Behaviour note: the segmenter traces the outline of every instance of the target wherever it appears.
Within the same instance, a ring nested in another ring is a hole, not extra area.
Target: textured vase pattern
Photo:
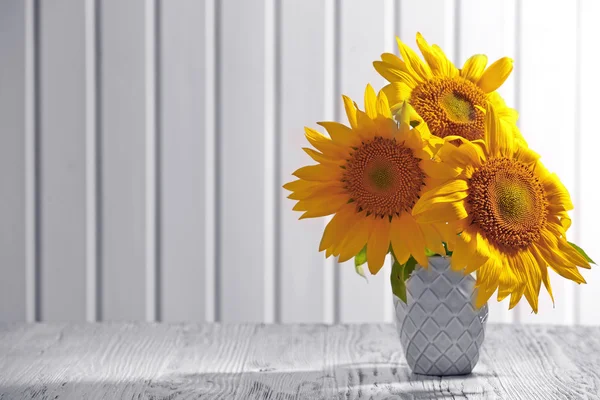
[[[407,303],[394,296],[394,301],[397,329],[407,362],[414,373],[440,376],[469,374],[479,360],[480,349],[485,337],[485,328],[488,315],[487,304],[477,310],[474,306],[474,288],[475,280],[472,276],[453,271],[450,267],[450,257],[431,257],[427,269],[418,266],[406,282],[407,294]]]

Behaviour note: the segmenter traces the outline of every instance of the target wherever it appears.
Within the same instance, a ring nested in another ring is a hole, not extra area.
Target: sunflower
[[[554,302],[548,272],[548,266],[563,277],[579,283],[586,283],[577,267],[590,268],[588,261],[566,240],[566,232],[572,222],[566,212],[574,208],[569,194],[555,174],[550,174],[539,160],[539,155],[521,145],[505,132],[511,128],[496,116],[492,107],[486,115],[486,141],[478,140],[471,142],[457,136],[450,136],[435,156],[440,160],[432,174],[444,182],[423,194],[413,209],[413,214],[420,223],[432,223],[447,222],[456,228],[454,234],[461,232],[455,243],[451,262],[453,269],[470,273],[477,270],[477,307],[483,306],[497,289],[499,302],[510,295],[510,309],[514,307],[524,295],[534,312],[538,312],[538,298],[542,281]],[[451,144],[449,140],[459,140],[463,143],[459,147]]]
[[[391,243],[396,259],[401,263],[405,263],[411,255],[422,265],[427,266],[426,248],[439,252],[444,252],[440,233],[448,226],[418,225],[411,213],[412,207],[426,188],[430,180],[425,171],[432,162],[433,150],[432,137],[423,123],[416,128],[411,128],[410,121],[422,121],[407,104],[400,113],[399,123],[392,118],[388,101],[383,91],[376,95],[370,84],[365,91],[365,111],[361,111],[351,99],[343,97],[345,107],[350,127],[334,122],[324,122],[318,123],[328,131],[330,138],[310,128],[305,128],[306,137],[315,149],[307,148],[303,150],[319,164],[303,167],[294,172],[298,180],[285,184],[284,188],[293,192],[287,197],[298,201],[293,210],[305,212],[300,218],[319,217],[334,214],[324,231],[319,250],[326,251],[326,256],[338,256],[341,263],[355,256],[366,246],[367,261],[370,272],[375,275],[381,268]]]
[[[436,45],[430,46],[419,32],[417,35],[417,44],[426,61],[422,61],[413,50],[397,38],[400,54],[403,60],[388,52],[381,55],[382,60],[373,63],[376,70],[391,83],[383,88],[393,110],[407,100],[427,124],[432,134],[442,138],[452,135],[457,135],[469,140],[483,139],[484,135],[485,110],[491,107],[495,109],[497,115],[513,127],[510,132],[524,142],[516,126],[518,115],[515,110],[507,107],[504,101],[496,91],[509,76],[513,68],[513,60],[507,57],[501,58],[486,68],[487,56],[479,54],[473,56],[466,61],[462,69],[457,69],[453,63],[449,61],[442,50]]]

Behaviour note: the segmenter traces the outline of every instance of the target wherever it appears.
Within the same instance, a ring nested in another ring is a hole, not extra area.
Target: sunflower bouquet
[[[417,43],[424,60],[398,39],[400,58],[387,52],[372,64],[389,83],[378,92],[367,84],[363,110],[350,98],[342,96],[349,125],[333,122],[319,122],[328,135],[305,127],[306,137],[313,148],[303,148],[317,164],[300,168],[292,174],[298,179],[283,186],[291,192],[289,198],[297,201],[294,210],[303,212],[301,219],[333,215],[324,231],[319,250],[341,262],[354,258],[358,274],[362,274],[364,262],[372,274],[379,273],[389,252],[393,254],[392,289],[406,303],[405,282],[418,264],[426,268],[430,256],[450,257],[452,270],[476,275],[476,308],[482,307],[496,291],[498,302],[509,296],[511,309],[525,296],[534,313],[538,313],[538,298],[542,282],[552,298],[548,267],[564,278],[580,283],[586,283],[578,268],[589,268],[592,261],[580,247],[567,241],[567,231],[572,223],[568,213],[573,207],[569,194],[556,175],[546,169],[535,152],[530,149],[517,127],[518,112],[507,106],[497,91],[511,73],[514,61],[505,57],[487,66],[486,55],[473,55],[459,70],[438,46],[429,44],[417,33]]]

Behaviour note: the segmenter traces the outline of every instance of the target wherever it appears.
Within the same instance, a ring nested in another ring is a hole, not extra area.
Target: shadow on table
[[[290,400],[305,399],[357,398],[380,399],[425,399],[475,395],[484,397],[486,393],[481,386],[467,383],[489,375],[478,373],[465,376],[445,377],[444,378],[412,374],[406,365],[375,364],[371,363],[367,365],[340,365],[327,371],[319,370],[274,370],[267,368],[240,373],[198,372],[189,371],[181,372],[170,372],[152,379],[103,381],[87,381],[69,380],[44,384],[0,386],[0,399],[78,399],[91,397],[117,399],[146,399],[201,398]],[[478,388],[475,392],[467,388]]]

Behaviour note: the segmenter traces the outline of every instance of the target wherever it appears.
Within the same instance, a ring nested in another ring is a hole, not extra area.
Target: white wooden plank
[[[147,234],[153,229],[151,203],[148,197],[153,195],[151,186],[153,165],[148,163],[152,158],[149,146],[153,139],[151,107],[146,99],[153,98],[152,78],[147,75],[152,73],[152,60],[149,56],[151,41],[147,38],[148,26],[152,21],[148,7],[153,7],[153,3],[142,0],[124,2],[109,0],[100,3],[100,22],[101,64],[100,68],[101,96],[100,114],[101,136],[101,220],[102,237],[101,244],[102,281],[101,285],[102,319],[150,320],[154,318],[152,298],[154,289],[148,279],[152,277],[155,268],[151,255],[153,249]]]
[[[93,89],[86,86],[86,44],[85,26],[86,3],[76,0],[63,0],[56,2],[40,4],[40,94],[40,109],[41,191],[40,195],[41,219],[40,233],[41,243],[41,318],[46,321],[69,320],[84,320],[86,316],[86,262],[87,258],[86,195],[86,180],[88,164],[86,160],[86,141],[95,139],[86,135],[86,90]]]
[[[222,399],[283,399],[302,398],[319,399],[342,398],[362,399],[399,398],[406,399],[442,398],[497,399],[598,399],[600,356],[599,328],[584,327],[490,325],[480,359],[472,374],[458,377],[438,377],[412,374],[407,365],[394,327],[389,324],[317,325],[291,325],[185,324],[181,325],[147,324],[52,324],[20,325],[0,325],[0,398],[38,399],[55,398],[117,399],[150,398],[188,399],[193,398]]]
[[[489,64],[502,57],[507,56],[514,59],[516,55],[515,47],[516,39],[516,5],[514,0],[509,1],[499,0],[482,2],[475,0],[461,0],[459,4],[459,14],[458,18],[459,42],[457,43],[458,53],[457,67],[461,68],[464,62],[474,54],[487,54]],[[499,304],[494,297],[488,302],[489,310],[489,322],[512,322],[516,313],[508,310],[509,306],[508,299]],[[499,91],[509,107],[515,107],[515,78],[513,73],[502,86]]]
[[[418,48],[416,44],[416,33],[421,32],[427,41],[431,44],[437,44],[442,48],[449,59],[455,62],[455,39],[456,35],[455,28],[455,0],[421,0],[419,1],[401,1],[398,13],[398,35],[402,41],[418,52]],[[399,52],[395,49],[396,54]]]
[[[542,161],[550,171],[556,172],[571,194],[574,199],[581,195],[575,191],[575,134],[576,104],[575,100],[576,80],[576,3],[559,1],[522,1],[520,5],[520,51],[516,61],[520,67],[519,110],[521,118],[520,125],[522,132],[530,147],[542,156]],[[574,301],[573,290],[576,285],[551,273],[551,278],[556,305],[554,309],[548,294],[542,292],[540,296],[539,315],[531,315],[531,308],[526,304],[520,305],[521,318],[523,322],[569,324],[574,322]],[[555,110],[560,110],[559,117],[551,117]],[[559,48],[560,54],[557,63],[557,52]],[[573,231],[578,222],[574,220]],[[558,80],[561,84],[551,84]]]
[[[208,264],[205,255],[208,250],[206,236],[214,233],[214,227],[206,230],[207,210],[206,199],[215,191],[206,180],[207,173],[214,172],[214,168],[207,169],[206,158],[215,150],[208,145],[208,140],[214,133],[208,129],[207,120],[213,117],[207,114],[206,104],[215,100],[205,84],[210,79],[205,70],[206,54],[215,49],[207,46],[206,12],[208,3],[190,0],[162,1],[160,8],[160,116],[161,214],[161,260],[161,319],[165,321],[205,321],[208,309],[213,309],[212,299],[207,299],[204,287],[215,284],[206,280],[206,271],[214,266]]]
[[[0,321],[32,321],[35,315],[34,270],[35,255],[34,230],[35,205],[34,200],[35,161],[34,122],[34,70],[33,9],[31,1],[12,0],[0,2],[0,60],[0,111],[0,185],[2,189],[2,207],[0,207]]]
[[[581,245],[595,262],[600,262],[600,249],[598,245],[598,239],[600,235],[600,212],[596,201],[600,196],[600,191],[597,183],[598,179],[597,154],[596,149],[600,147],[600,139],[596,115],[598,102],[597,97],[600,92],[600,77],[594,67],[600,63],[600,57],[595,44],[596,38],[600,37],[600,25],[597,21],[600,17],[600,3],[593,0],[582,0],[580,4],[579,15],[580,19],[578,43],[580,52],[579,61],[579,83],[580,93],[578,114],[579,126],[579,138],[578,149],[579,157],[578,180],[580,192],[573,198],[575,207],[574,217],[577,221],[576,236],[569,236],[577,243]],[[600,299],[599,289],[600,283],[600,272],[597,266],[593,266],[591,271],[583,271],[588,284],[576,288],[576,295],[580,298],[579,312],[580,320],[575,322],[595,325],[600,324],[600,309],[597,305]]]
[[[291,175],[299,167],[315,163],[300,149],[309,146],[303,134],[303,126],[316,126],[316,122],[333,117],[326,115],[326,103],[332,100],[326,98],[328,84],[324,60],[334,55],[327,53],[325,37],[328,27],[326,3],[321,0],[294,0],[281,2],[280,69],[281,82],[280,123],[278,134],[280,138],[281,178],[280,186],[294,179]],[[298,221],[299,213],[292,210],[293,202],[285,197],[290,193],[281,189],[281,237],[280,264],[281,322],[325,322],[324,297],[333,295],[331,288],[326,286],[323,277],[334,265],[325,265],[324,255],[317,250],[325,226],[322,218]],[[306,30],[306,22],[312,20],[310,30]]]
[[[219,285],[221,321],[268,321],[273,319],[273,308],[268,299],[273,295],[271,291],[272,254],[268,254],[273,247],[272,236],[273,225],[265,225],[270,219],[268,214],[276,211],[265,206],[273,202],[269,195],[275,187],[268,187],[276,182],[267,181],[268,174],[274,174],[273,169],[267,169],[274,154],[269,154],[268,144],[272,143],[273,126],[268,122],[273,120],[272,108],[269,104],[270,92],[273,88],[274,76],[267,74],[269,59],[274,49],[271,45],[274,37],[267,37],[267,25],[273,22],[267,18],[268,11],[273,9],[270,0],[251,2],[218,2],[219,46],[218,52],[219,78],[218,126],[219,144],[219,225],[220,232],[218,254],[220,274]]]
[[[341,94],[345,94],[354,100],[363,108],[364,91],[367,83],[371,83],[376,90],[384,86],[384,81],[373,68],[372,61],[379,59],[381,53],[392,50],[389,46],[390,40],[386,37],[385,20],[386,4],[382,2],[356,1],[339,1],[338,19],[340,24],[339,28],[339,77],[340,93],[334,93],[338,98],[339,121],[348,124],[341,100]],[[375,276],[370,276],[368,285],[364,279],[355,273],[354,260],[339,265],[339,317],[341,322],[379,322],[391,319],[392,300],[389,279],[389,263]]]

